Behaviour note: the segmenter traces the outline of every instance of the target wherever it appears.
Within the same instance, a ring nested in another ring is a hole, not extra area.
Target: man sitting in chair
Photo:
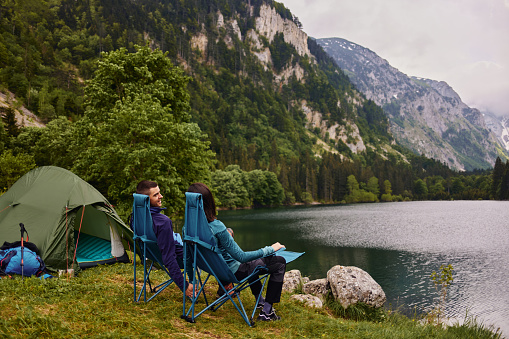
[[[172,223],[171,219],[160,212],[166,208],[162,208],[162,196],[157,183],[152,181],[144,180],[137,185],[136,193],[149,196],[150,202],[150,210],[153,223],[153,229],[157,239],[157,243],[162,256],[163,263],[169,272],[170,276],[180,289],[185,292],[186,296],[192,297],[193,291],[193,286],[186,281],[183,276],[179,265],[177,259],[183,260],[183,248],[181,244],[175,240]]]

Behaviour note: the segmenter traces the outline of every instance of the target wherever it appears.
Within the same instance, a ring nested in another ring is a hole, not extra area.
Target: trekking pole
[[[24,254],[23,256],[24,248],[24,241],[23,236],[24,238],[24,233],[27,233],[27,241],[28,241],[28,234],[26,231],[26,230],[23,223],[20,223],[21,239],[21,264],[22,276],[22,280],[24,280]]]

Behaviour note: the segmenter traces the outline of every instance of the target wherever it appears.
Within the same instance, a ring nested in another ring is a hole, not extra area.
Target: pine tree
[[[16,137],[18,136],[20,132],[19,128],[17,124],[15,112],[13,108],[11,107],[4,108],[2,107],[0,112],[3,117],[5,125],[5,129],[7,133],[10,137]]]
[[[509,161],[507,161],[504,167],[504,171],[497,190],[497,196],[499,200],[508,200],[509,198]]]
[[[504,175],[505,167],[500,158],[501,157],[497,157],[492,174],[492,179],[491,196],[496,199],[500,199],[499,190],[500,185],[502,181],[502,179]]]

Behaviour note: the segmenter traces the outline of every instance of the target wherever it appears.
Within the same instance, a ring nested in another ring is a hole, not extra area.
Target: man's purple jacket
[[[184,279],[177,261],[177,258],[183,259],[183,247],[175,240],[171,218],[170,220],[166,215],[159,213],[166,208],[154,207],[150,206],[150,210],[153,222],[153,229],[157,239],[157,243],[161,253],[164,266],[168,269],[170,276],[181,290],[183,291],[187,288],[188,284]]]

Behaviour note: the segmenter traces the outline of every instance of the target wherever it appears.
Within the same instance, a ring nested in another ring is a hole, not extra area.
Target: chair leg
[[[264,279],[261,291],[263,291],[269,274],[263,273],[263,268],[261,271],[257,268],[256,272],[262,276],[256,276],[256,273],[244,279],[233,288],[237,300],[234,300],[233,296],[221,286],[224,290],[225,294],[209,304],[197,313],[195,313],[196,302],[200,294],[204,292],[203,288],[210,276],[212,274],[218,282],[220,280],[208,263],[201,252],[195,250],[193,267],[196,267],[196,258],[198,254],[207,267],[206,271],[213,272],[208,275],[200,289],[198,295],[191,299],[191,305],[186,312],[185,301],[184,302],[184,310],[181,318],[189,322],[194,323],[196,318],[206,311],[210,309],[214,311],[216,310],[226,302],[230,300],[244,321],[251,327],[255,325],[253,320],[256,309],[256,303],[250,319],[240,297],[239,292],[249,287],[253,283]],[[196,282],[197,272],[193,271],[193,282]],[[258,302],[260,298],[261,293],[256,297],[256,302]],[[249,278],[254,279],[250,282]]]
[[[134,275],[133,282],[134,296],[133,298],[134,302],[137,302],[136,297],[136,251],[136,242],[137,241],[133,240],[133,248],[134,252],[133,259],[133,267]]]
[[[263,291],[266,285],[268,277],[268,274],[266,274],[259,280],[263,280],[263,282],[261,290],[256,299],[255,305],[250,319],[252,323],[256,312],[257,306],[259,302]]]

